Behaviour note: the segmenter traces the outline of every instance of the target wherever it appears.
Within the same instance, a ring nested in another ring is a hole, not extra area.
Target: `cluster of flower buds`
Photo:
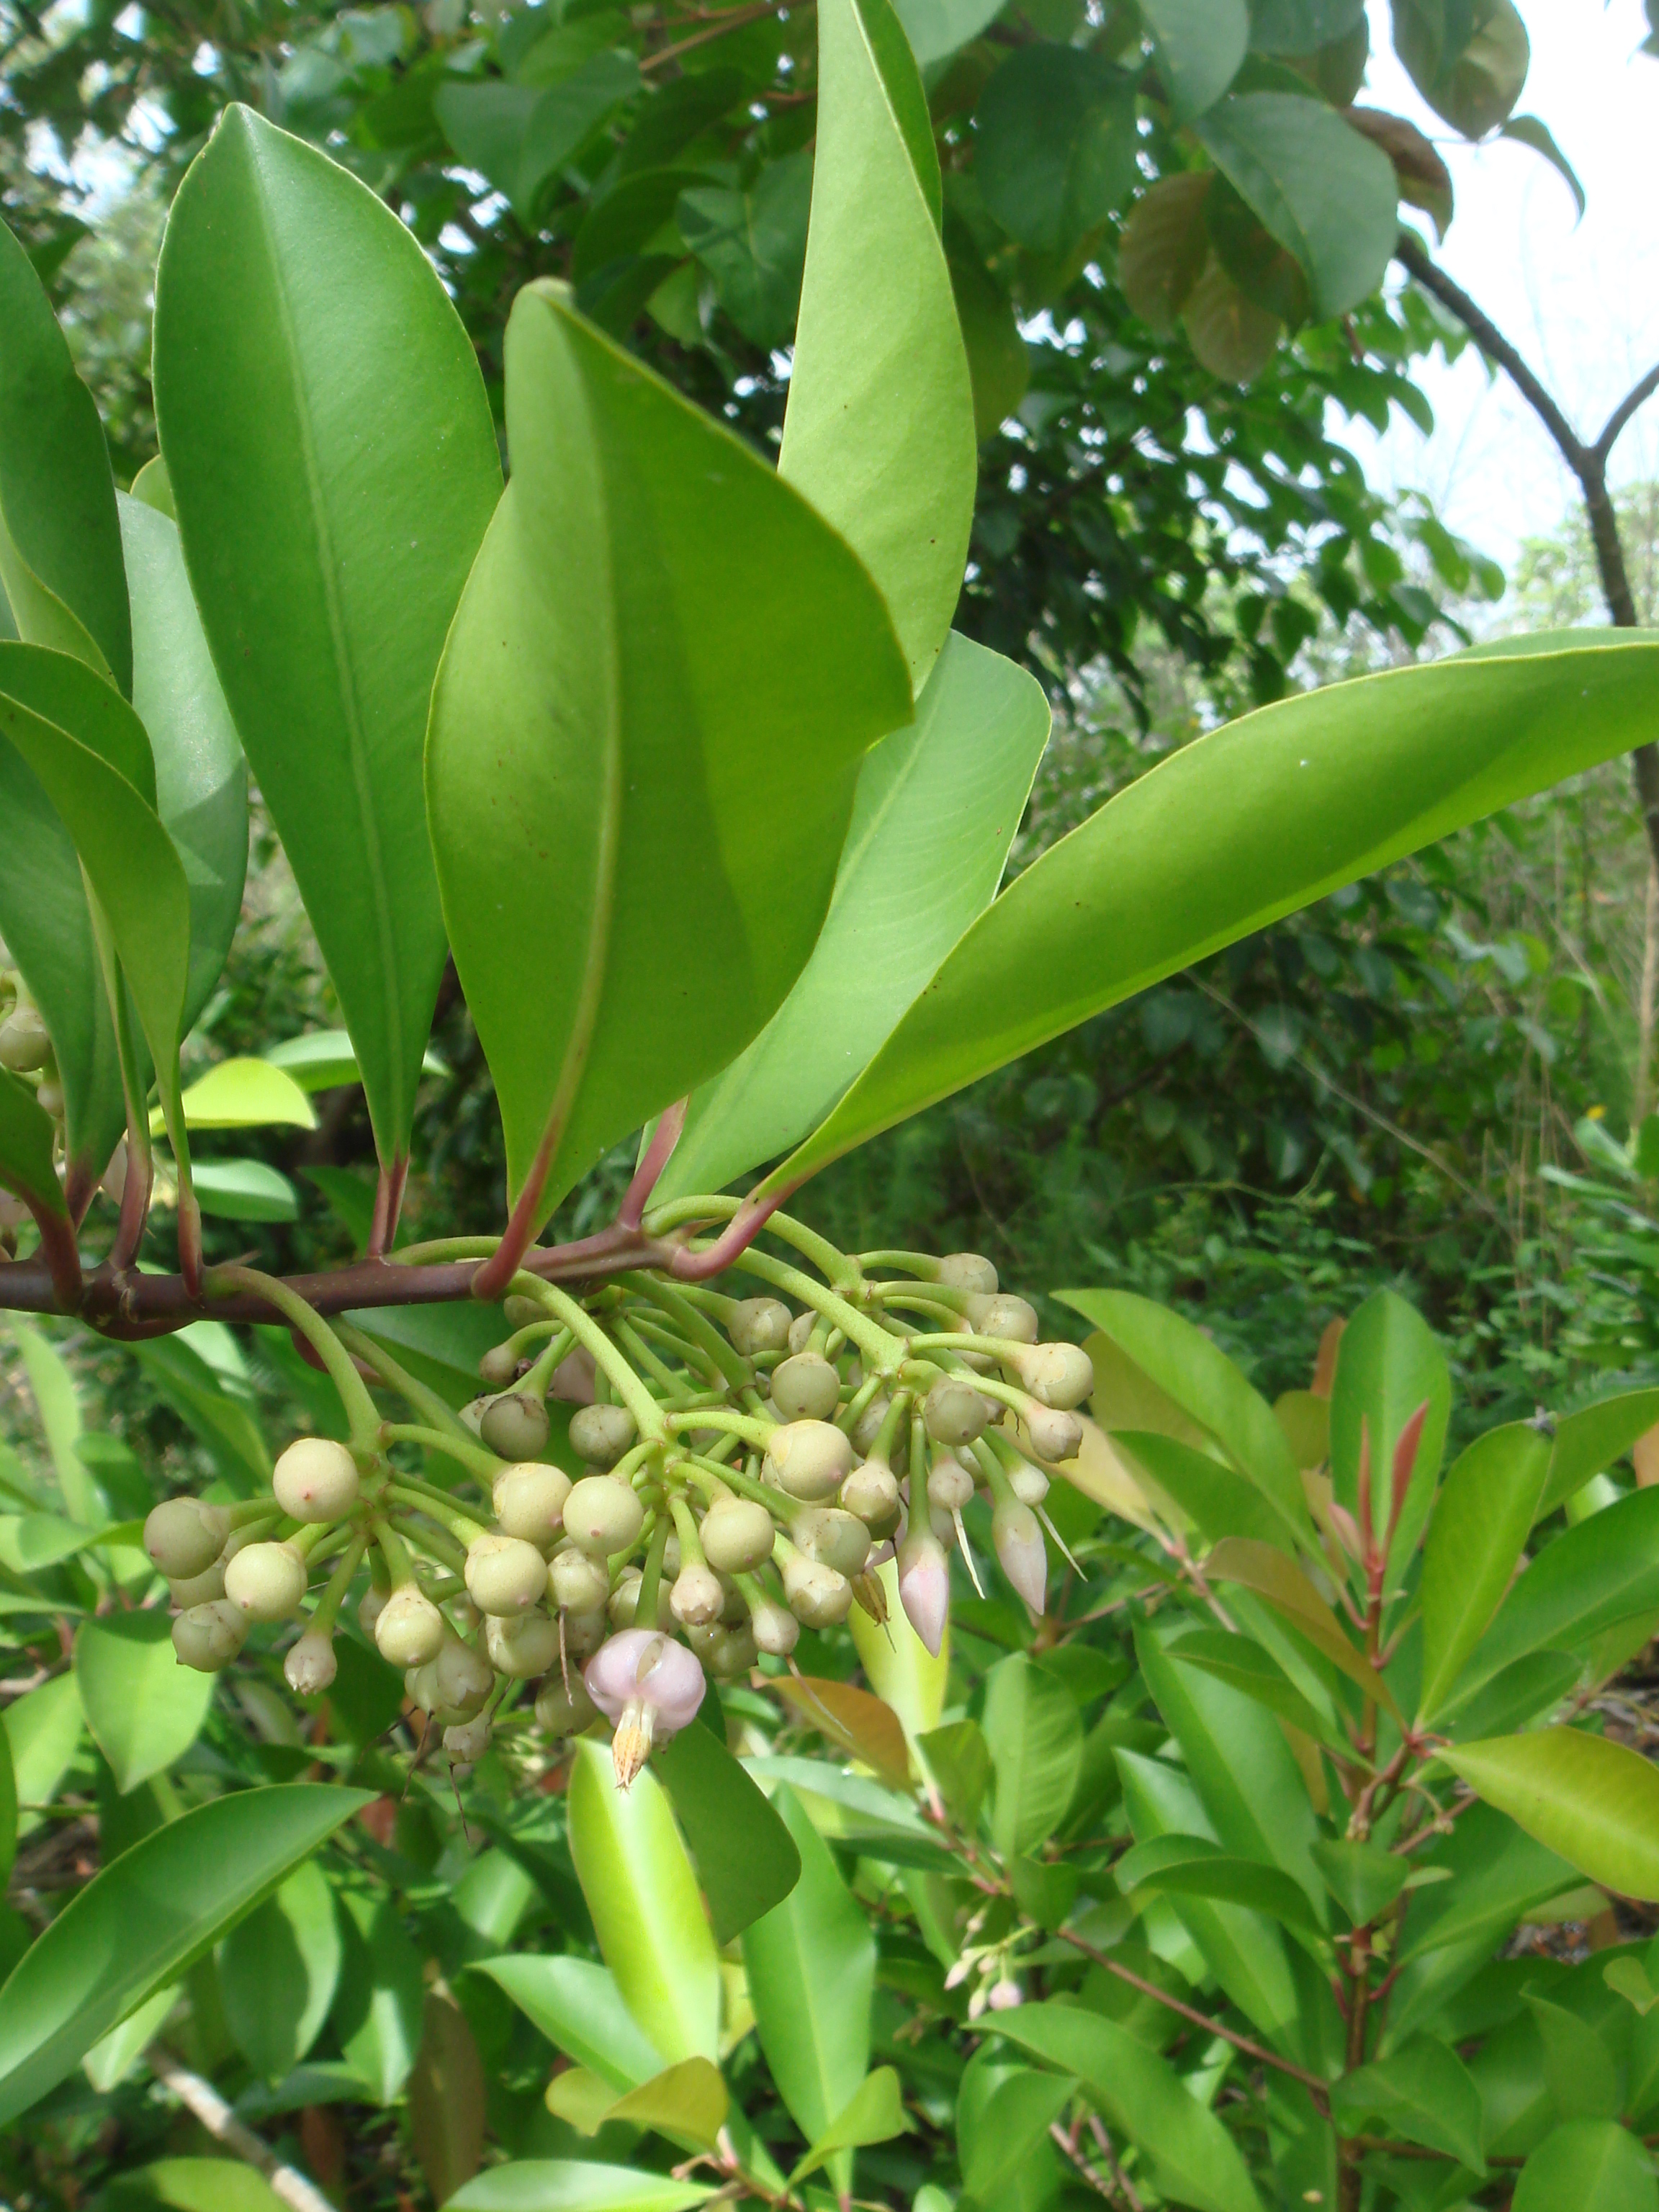
[[[858,1604],[880,1622],[888,1616],[880,1565],[890,1559],[903,1611],[930,1652],[939,1650],[948,1611],[951,1550],[982,1591],[963,1513],[977,1492],[989,1503],[991,1545],[1009,1584],[1035,1612],[1046,1602],[1048,1471],[1079,1449],[1078,1407],[1094,1385],[1088,1357],[1071,1343],[1040,1343],[1034,1308],[1000,1291],[992,1263],[975,1255],[842,1254],[800,1224],[775,1216],[768,1231],[794,1247],[788,1262],[751,1249],[738,1264],[769,1287],[744,1300],[646,1269],[620,1276],[581,1298],[522,1273],[504,1303],[508,1334],[480,1363],[489,1391],[458,1415],[358,1328],[325,1322],[283,1285],[270,1285],[341,1386],[350,1441],[301,1438],[276,1463],[272,1497],[225,1509],[174,1498],[149,1516],[144,1541],[179,1604],[173,1642],[185,1664],[216,1669],[235,1656],[251,1625],[294,1620],[321,1585],[285,1666],[296,1693],[320,1692],[334,1677],[337,1619],[362,1575],[359,1619],[460,1768],[474,1763],[534,1682],[533,1721],[556,1736],[610,1721],[617,1776],[626,1785],[657,1741],[692,1719],[706,1680],[744,1676],[763,1654],[787,1659],[803,1628],[829,1629]],[[550,1458],[550,1395],[576,1405],[568,1419],[569,1471]],[[363,1374],[404,1398],[413,1419],[387,1419],[368,1395]],[[416,1446],[428,1455],[425,1476],[406,1469]]]

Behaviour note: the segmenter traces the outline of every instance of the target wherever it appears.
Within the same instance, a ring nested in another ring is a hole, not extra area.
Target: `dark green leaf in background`
[[[1126,200],[1135,181],[1137,135],[1133,81],[1127,73],[1103,57],[1068,45],[1042,41],[1016,48],[988,84],[975,114],[975,173],[984,204],[1011,236],[1034,251],[1063,257]]]
[[[172,1765],[194,1742],[211,1705],[215,1677],[179,1665],[172,1644],[170,1617],[161,1610],[137,1610],[83,1621],[76,1632],[74,1649],[75,1674],[87,1723],[109,1763],[118,1790],[125,1794]]]

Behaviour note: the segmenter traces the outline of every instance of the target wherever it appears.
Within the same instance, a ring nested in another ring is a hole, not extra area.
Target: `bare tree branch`
[[[275,2195],[295,2212],[336,2212],[327,2197],[307,2177],[279,2159],[266,2143],[243,2124],[210,2082],[182,2065],[159,2043],[147,2048],[144,2057],[152,2071],[216,2140],[264,2176]]]

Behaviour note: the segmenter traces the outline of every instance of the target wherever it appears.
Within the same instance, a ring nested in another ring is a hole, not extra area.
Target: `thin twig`
[[[143,2054],[152,2071],[218,2142],[262,2173],[276,2196],[295,2212],[336,2212],[327,2197],[304,2175],[279,2159],[268,2145],[238,2118],[219,2093],[205,2080],[181,2064],[160,2044],[152,2044]]]

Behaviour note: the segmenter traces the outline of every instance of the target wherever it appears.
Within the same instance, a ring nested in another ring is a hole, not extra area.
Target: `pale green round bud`
[[[465,1554],[465,1577],[468,1592],[484,1614],[507,1617],[526,1612],[540,1600],[547,1586],[548,1567],[543,1555],[532,1542],[508,1535],[487,1533],[475,1539]]]
[[[479,1433],[485,1446],[503,1459],[515,1462],[538,1459],[546,1444],[550,1426],[544,1401],[525,1392],[507,1392],[493,1400],[481,1416]]]
[[[795,1419],[773,1431],[767,1440],[766,1458],[781,1486],[790,1495],[810,1503],[820,1503],[835,1496],[852,1470],[853,1455],[850,1441],[840,1429],[815,1417]]]
[[[841,1489],[840,1502],[844,1510],[854,1514],[872,1529],[885,1530],[896,1518],[901,1503],[898,1480],[888,1465],[882,1462],[868,1461],[853,1470]]]
[[[241,1649],[246,1635],[246,1620],[239,1608],[222,1600],[191,1607],[179,1615],[172,1625],[172,1638],[178,1662],[198,1671],[215,1673],[234,1660]]]
[[[833,1415],[840,1401],[840,1379],[834,1365],[820,1354],[805,1351],[785,1360],[773,1372],[770,1384],[772,1404],[786,1424],[805,1420],[823,1422]]]
[[[330,1635],[307,1630],[288,1652],[284,1662],[284,1676],[291,1690],[298,1696],[316,1695],[329,1687],[337,1677],[337,1659]]]
[[[468,1595],[459,1594],[448,1599],[450,1618],[453,1626],[465,1636],[477,1629],[485,1617],[482,1610]]]
[[[55,1120],[62,1119],[65,1106],[65,1092],[61,1079],[53,1073],[42,1077],[36,1088],[35,1101],[40,1110]]]
[[[493,1725],[489,1719],[480,1717],[471,1721],[446,1727],[441,1747],[459,1776],[461,1770],[469,1769],[483,1758],[489,1747]]]
[[[714,1631],[714,1641],[705,1660],[709,1671],[719,1679],[732,1680],[744,1676],[755,1663],[759,1648],[746,1622],[740,1627],[720,1626]]]
[[[993,1296],[970,1296],[968,1302],[968,1315],[972,1328],[982,1336],[1034,1346],[1038,1338],[1039,1322],[1036,1310],[1025,1300],[1010,1293]]]
[[[563,1532],[562,1512],[572,1487],[571,1479],[560,1468],[543,1462],[526,1462],[505,1469],[495,1480],[491,1495],[495,1514],[501,1533],[546,1548]]]
[[[950,1511],[929,1504],[928,1510],[928,1524],[933,1534],[945,1550],[948,1552],[956,1547],[957,1534],[956,1516]]]
[[[810,1309],[795,1316],[790,1325],[787,1337],[787,1348],[791,1354],[799,1354],[806,1350],[818,1320],[817,1313]]]
[[[309,1578],[307,1559],[290,1542],[258,1541],[238,1552],[226,1568],[226,1596],[251,1621],[273,1623],[290,1618],[298,1611]]]
[[[557,1663],[558,1639],[556,1622],[538,1609],[512,1619],[487,1617],[483,1626],[487,1656],[497,1672],[514,1679],[531,1679],[543,1674]]]
[[[782,1350],[787,1345],[793,1317],[789,1308],[775,1297],[763,1297],[739,1301],[726,1321],[726,1333],[734,1348],[744,1357]]]
[[[606,1614],[602,1609],[569,1613],[564,1617],[566,1651],[568,1657],[574,1660],[585,1659],[606,1642],[610,1632]]]
[[[0,1066],[16,1073],[32,1071],[45,1065],[52,1052],[51,1038],[42,1016],[33,1005],[20,1002],[0,1025]]]
[[[1010,1471],[1009,1479],[1011,1488],[1016,1498],[1023,1504],[1034,1508],[1042,1504],[1047,1496],[1050,1486],[1048,1477],[1040,1469],[1023,1461]]]
[[[224,1563],[217,1560],[202,1574],[186,1578],[169,1579],[169,1593],[174,1605],[181,1611],[221,1600],[225,1596]]]
[[[706,1558],[712,1567],[727,1573],[750,1571],[772,1556],[776,1531],[773,1517],[766,1508],[755,1500],[731,1498],[712,1504],[703,1519],[700,1533]]]
[[[565,1533],[585,1552],[598,1559],[629,1551],[638,1539],[643,1524],[643,1506],[629,1485],[609,1475],[599,1474],[582,1478],[572,1487],[563,1509]]]
[[[503,1316],[510,1328],[516,1330],[548,1317],[539,1300],[520,1294],[511,1294],[503,1300]]]
[[[994,1263],[981,1255],[966,1251],[945,1255],[939,1261],[936,1280],[943,1286],[981,1296],[995,1296],[999,1287],[998,1273]]]
[[[708,1566],[692,1564],[681,1568],[670,1592],[670,1606],[675,1619],[685,1626],[702,1626],[720,1620],[726,1596],[717,1574]]]
[[[950,1513],[962,1510],[973,1498],[976,1486],[974,1476],[957,1459],[947,1453],[941,1453],[933,1459],[926,1482],[929,1506]]]
[[[637,1438],[637,1422],[627,1407],[597,1403],[580,1407],[571,1417],[569,1434],[572,1449],[588,1464],[603,1468],[612,1467]]]
[[[624,1570],[609,1599],[605,1613],[612,1629],[619,1632],[639,1625],[638,1603],[643,1579],[641,1570],[631,1565]],[[672,1632],[677,1624],[670,1602],[670,1590],[667,1583],[660,1577],[659,1581],[656,1627],[665,1632]]]
[[[176,1497],[155,1506],[145,1519],[143,1538],[145,1551],[159,1571],[170,1579],[186,1579],[205,1573],[219,1558],[228,1532],[228,1516],[222,1509],[208,1506],[191,1497]]]
[[[1024,1389],[1047,1407],[1070,1410],[1081,1404],[1094,1390],[1094,1376],[1091,1361],[1081,1347],[1066,1342],[1038,1343],[1011,1362]]]
[[[842,1621],[850,1608],[853,1595],[850,1583],[836,1571],[798,1552],[790,1554],[783,1565],[782,1577],[785,1596],[793,1613],[805,1626],[820,1629]]]
[[[866,1456],[875,1444],[891,1405],[890,1398],[885,1392],[879,1392],[868,1404],[851,1428],[850,1435],[855,1453]]]
[[[357,1500],[360,1474],[352,1455],[343,1444],[324,1437],[308,1437],[297,1439],[278,1457],[271,1484],[277,1501],[286,1513],[304,1523],[328,1523],[345,1516]]]
[[[479,1377],[494,1390],[506,1390],[517,1377],[520,1358],[517,1349],[510,1341],[492,1346],[483,1354],[478,1364]]]
[[[416,1708],[427,1713],[434,1712],[441,1701],[436,1681],[435,1662],[429,1661],[419,1666],[405,1668],[404,1675],[404,1693]]]
[[[770,1600],[764,1600],[754,1607],[750,1616],[750,1631],[759,1651],[784,1659],[792,1654],[799,1639],[799,1624],[791,1611]]]
[[[1083,1428],[1075,1413],[1062,1410],[1053,1410],[1031,1402],[1021,1409],[1021,1417],[1038,1457],[1053,1463],[1074,1458],[1082,1447]]]
[[[986,1399],[971,1384],[951,1376],[943,1376],[931,1387],[924,1406],[924,1420],[928,1434],[938,1443],[952,1447],[970,1443],[982,1434],[988,1422]]]
[[[862,1519],[835,1507],[807,1507],[793,1521],[791,1533],[795,1542],[814,1559],[849,1577],[863,1571],[871,1550],[871,1533]]]
[[[580,1676],[573,1675],[568,1692],[562,1679],[556,1672],[544,1683],[535,1701],[534,1712],[537,1722],[550,1736],[562,1737],[581,1732],[598,1718],[598,1711]]]
[[[432,1664],[441,1708],[462,1709],[477,1706],[487,1697],[494,1683],[494,1670],[483,1656],[458,1637],[447,1634]]]
[[[748,1603],[736,1583],[730,1576],[721,1574],[719,1577],[722,1590],[723,1601],[720,1619],[724,1625],[730,1626],[740,1626],[747,1622],[749,1613]]]
[[[549,1579],[555,1603],[560,1610],[581,1614],[599,1612],[605,1605],[611,1591],[609,1579],[603,1565],[579,1549],[572,1548],[556,1553],[550,1565]]]
[[[447,1626],[438,1608],[413,1583],[401,1585],[391,1593],[374,1622],[374,1633],[378,1650],[389,1663],[400,1669],[420,1666],[435,1658],[443,1644]]]

